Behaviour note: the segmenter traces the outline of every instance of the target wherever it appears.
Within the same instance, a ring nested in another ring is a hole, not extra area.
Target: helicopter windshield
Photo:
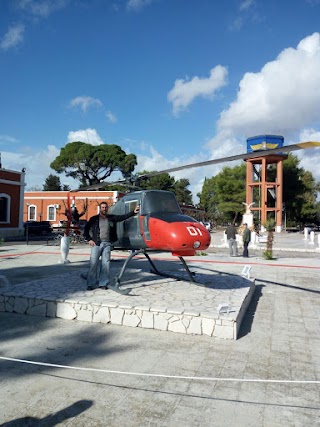
[[[180,213],[182,212],[179,206],[175,197],[174,193],[168,192],[153,191],[146,193],[143,203],[143,214],[148,214],[157,212]]]

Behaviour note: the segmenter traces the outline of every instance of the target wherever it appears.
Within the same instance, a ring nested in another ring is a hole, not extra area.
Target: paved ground
[[[275,261],[264,261],[259,250],[252,250],[250,259],[245,261],[252,266],[252,274],[256,279],[256,291],[242,324],[239,340],[234,341],[110,325],[93,324],[7,313],[0,313],[0,356],[73,367],[92,368],[97,370],[77,370],[64,367],[36,365],[0,359],[1,388],[0,395],[2,406],[0,417],[1,426],[120,426],[220,426],[229,425],[263,427],[320,425],[320,292],[319,288],[320,256],[319,252],[288,252],[282,244]],[[212,247],[206,259],[211,259],[215,270],[236,274],[244,264],[243,258],[230,258],[225,249]],[[304,245],[302,235],[290,238],[291,247]],[[39,257],[42,268],[37,271],[44,275],[54,271]],[[2,248],[0,253],[3,258],[7,249]],[[144,372],[147,376],[129,375]],[[123,373],[110,373],[105,370],[119,371]]]

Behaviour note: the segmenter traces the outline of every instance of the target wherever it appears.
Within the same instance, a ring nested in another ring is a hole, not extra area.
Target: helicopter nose
[[[150,221],[150,244],[147,246],[158,249],[167,250],[178,253],[182,253],[185,255],[194,255],[196,250],[204,250],[208,248],[210,244],[210,234],[206,228],[199,223],[189,222],[173,222],[169,223],[158,219],[154,219]]]
[[[195,249],[199,249],[201,245],[201,242],[200,241],[196,241],[193,243],[193,246]]]

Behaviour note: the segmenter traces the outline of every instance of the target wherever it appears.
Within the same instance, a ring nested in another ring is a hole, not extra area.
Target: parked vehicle
[[[303,233],[305,228],[308,230],[308,234],[310,234],[311,231],[318,232],[320,231],[320,226],[318,226],[315,224],[306,224],[301,230],[300,232]]]
[[[79,222],[79,226],[80,230],[83,230],[87,222],[87,220],[84,220],[80,219]],[[68,223],[68,221],[64,220],[60,220],[59,223],[59,228],[66,228]],[[75,227],[72,223],[71,225],[71,228]]]
[[[83,220],[81,219],[79,220],[80,230],[83,230],[86,224],[87,224],[87,220]]]
[[[212,227],[210,222],[202,222],[201,220],[202,226],[203,224],[205,228],[209,231],[211,231]]]
[[[49,221],[28,221],[24,223],[24,235],[28,234],[27,233],[27,231],[29,235],[43,235],[50,234],[54,231]]]

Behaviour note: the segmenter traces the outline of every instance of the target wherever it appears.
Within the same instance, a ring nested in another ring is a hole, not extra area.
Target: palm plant
[[[271,219],[267,219],[263,225],[265,228],[267,232],[267,236],[266,251],[262,254],[264,255],[266,259],[273,259],[273,233],[275,225],[275,221],[272,217]]]

